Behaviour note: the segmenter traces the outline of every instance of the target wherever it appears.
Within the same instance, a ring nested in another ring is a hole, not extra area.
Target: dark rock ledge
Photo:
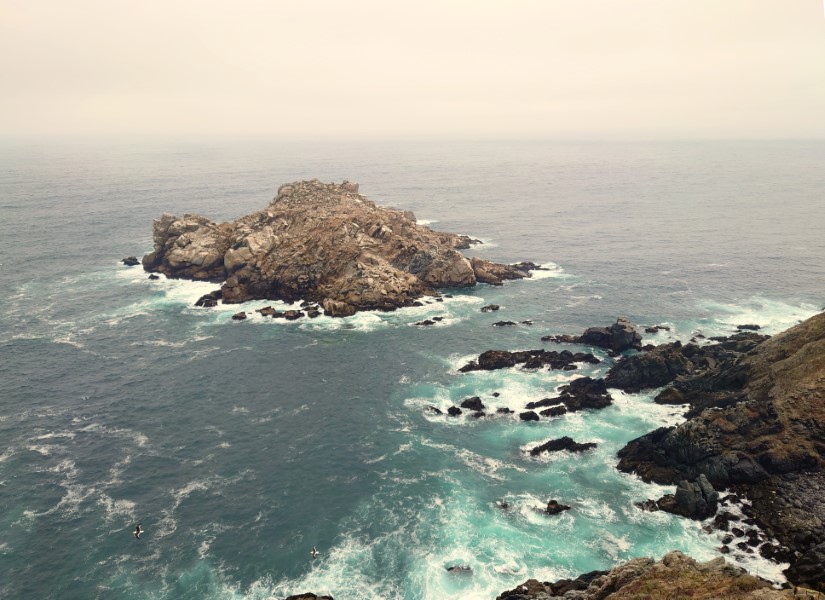
[[[202,216],[165,214],[153,224],[154,250],[142,258],[144,269],[176,278],[222,283],[221,296],[212,299],[228,304],[260,299],[292,301],[307,300],[321,304],[328,315],[345,317],[361,310],[390,310],[414,304],[419,297],[436,294],[435,289],[472,287],[478,283],[501,285],[503,281],[528,277],[537,265],[527,262],[507,266],[476,258],[470,259],[458,252],[476,241],[465,236],[435,231],[418,224],[412,212],[378,206],[358,193],[358,184],[328,184],[315,180],[282,184],[275,199],[266,208],[232,222],[216,223]]]

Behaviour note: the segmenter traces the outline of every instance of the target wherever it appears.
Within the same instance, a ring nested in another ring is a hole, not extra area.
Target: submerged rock
[[[264,209],[233,222],[216,223],[202,216],[165,214],[153,224],[154,250],[143,258],[143,268],[175,278],[222,282],[223,303],[238,303],[255,299],[289,300],[307,299],[321,304],[329,316],[349,316],[360,310],[389,310],[413,304],[420,296],[433,295],[436,288],[470,287],[482,282],[500,285],[504,280],[526,278],[534,267],[529,264],[503,265],[464,256],[457,249],[468,247],[471,240],[465,236],[433,231],[417,224],[413,213],[376,205],[357,192],[357,184],[327,184],[314,180],[281,185],[276,198]]]

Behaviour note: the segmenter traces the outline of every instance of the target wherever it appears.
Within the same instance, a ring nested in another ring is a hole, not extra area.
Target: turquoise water
[[[738,323],[760,323],[769,333],[780,331],[824,306],[821,143],[727,144],[421,144],[284,144],[5,146],[0,151],[0,268],[4,289],[0,298],[0,596],[16,598],[278,598],[303,591],[328,592],[338,599],[490,598],[530,577],[552,580],[675,549],[711,559],[720,541],[692,521],[638,510],[632,503],[671,491],[615,471],[615,452],[631,438],[680,419],[677,408],[653,405],[650,394],[614,394],[614,406],[527,424],[511,416],[446,418],[426,412],[478,394],[488,407],[520,409],[578,375],[602,376],[611,360],[572,372],[458,372],[458,368],[484,350],[551,347],[541,335],[575,332],[625,313],[640,325],[669,324],[673,329],[646,338],[653,343],[731,332]],[[144,272],[117,264],[119,258],[151,249],[151,220],[164,212],[199,212],[217,219],[236,218],[266,204],[280,183],[307,177],[360,180],[362,193],[381,203],[411,209],[433,227],[470,234],[487,242],[471,252],[496,261],[534,260],[549,267],[535,280],[457,291],[443,302],[386,314],[362,313],[350,318],[290,322],[262,319],[247,305],[248,321],[230,321],[238,307],[198,310],[191,304],[212,285],[147,278]],[[528,448],[561,435],[599,443],[592,452],[531,458]],[[536,512],[552,497],[574,508],[554,518]],[[761,575],[779,576],[779,566],[734,556]],[[532,320],[533,326],[491,327],[501,320]],[[446,317],[434,327],[413,326],[428,315]],[[472,566],[472,575],[452,575],[445,566]],[[139,520],[146,532],[138,542],[130,533]],[[503,306],[497,314],[479,312],[489,302]]]

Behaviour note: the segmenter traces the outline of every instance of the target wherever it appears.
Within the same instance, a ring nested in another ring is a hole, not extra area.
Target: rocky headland
[[[687,421],[675,427],[661,428],[630,442],[619,453],[618,469],[639,474],[644,480],[664,484],[674,484],[703,477],[716,488],[730,488],[750,499],[752,520],[788,550],[783,557],[792,564],[785,574],[791,582],[825,592],[825,404],[825,312],[769,339],[746,330],[704,351],[703,368],[696,370],[691,359],[697,349],[665,349],[666,362],[683,364],[684,372],[675,376],[672,391],[665,390],[660,396],[688,404]]]
[[[232,222],[216,223],[203,216],[165,214],[153,224],[154,250],[141,260],[146,271],[164,273],[167,277],[224,283],[212,300],[229,304],[261,299],[292,301],[306,300],[320,304],[329,316],[347,316],[361,310],[390,310],[414,304],[421,296],[434,295],[436,289],[472,287],[478,283],[501,285],[503,281],[530,277],[530,271],[539,267],[531,263],[505,265],[463,255],[460,251],[477,242],[464,235],[434,231],[418,223],[412,212],[380,206],[358,193],[358,185],[346,182],[339,184],[310,180],[281,185],[274,200],[263,209]]]

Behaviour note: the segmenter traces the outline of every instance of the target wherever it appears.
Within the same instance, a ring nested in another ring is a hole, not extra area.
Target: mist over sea
[[[650,394],[614,394],[612,407],[527,424],[514,415],[449,418],[428,413],[479,395],[490,413],[503,406],[517,411],[580,375],[603,376],[613,359],[568,372],[509,370],[460,374],[457,368],[487,349],[557,348],[539,338],[611,323],[624,314],[639,326],[665,324],[670,330],[646,335],[645,344],[732,333],[739,324],[755,324],[774,334],[825,308],[825,142],[558,143],[554,142],[260,142],[142,143],[1,143],[0,148],[0,597],[27,599],[278,599],[301,592],[330,593],[337,600],[491,598],[531,577],[553,580],[676,549],[705,560],[716,556],[720,540],[697,523],[668,514],[641,512],[633,503],[672,491],[615,471],[616,453],[628,440],[681,419],[679,407],[655,405]],[[434,229],[464,233],[485,242],[464,253],[502,262],[532,261],[548,267],[532,280],[450,291],[444,302],[391,312],[289,322],[262,318],[253,309],[280,303],[261,302],[199,310],[192,303],[216,285],[164,279],[149,281],[143,269],[122,266],[120,259],[152,250],[151,221],[165,212],[202,214],[216,220],[232,220],[267,205],[281,183],[310,178],[359,181],[360,192],[379,204],[411,210]],[[531,458],[525,450],[562,434],[599,445],[591,452]],[[735,553],[729,559],[779,581],[781,566]],[[553,518],[536,512],[552,497],[574,508]],[[432,328],[413,325],[432,315],[445,318]],[[447,573],[452,565],[469,565],[472,575]],[[241,309],[254,316],[240,323],[230,318]],[[146,531],[139,541],[130,534],[138,521]],[[497,313],[480,313],[490,302],[502,306]],[[533,323],[494,328],[500,320]]]

